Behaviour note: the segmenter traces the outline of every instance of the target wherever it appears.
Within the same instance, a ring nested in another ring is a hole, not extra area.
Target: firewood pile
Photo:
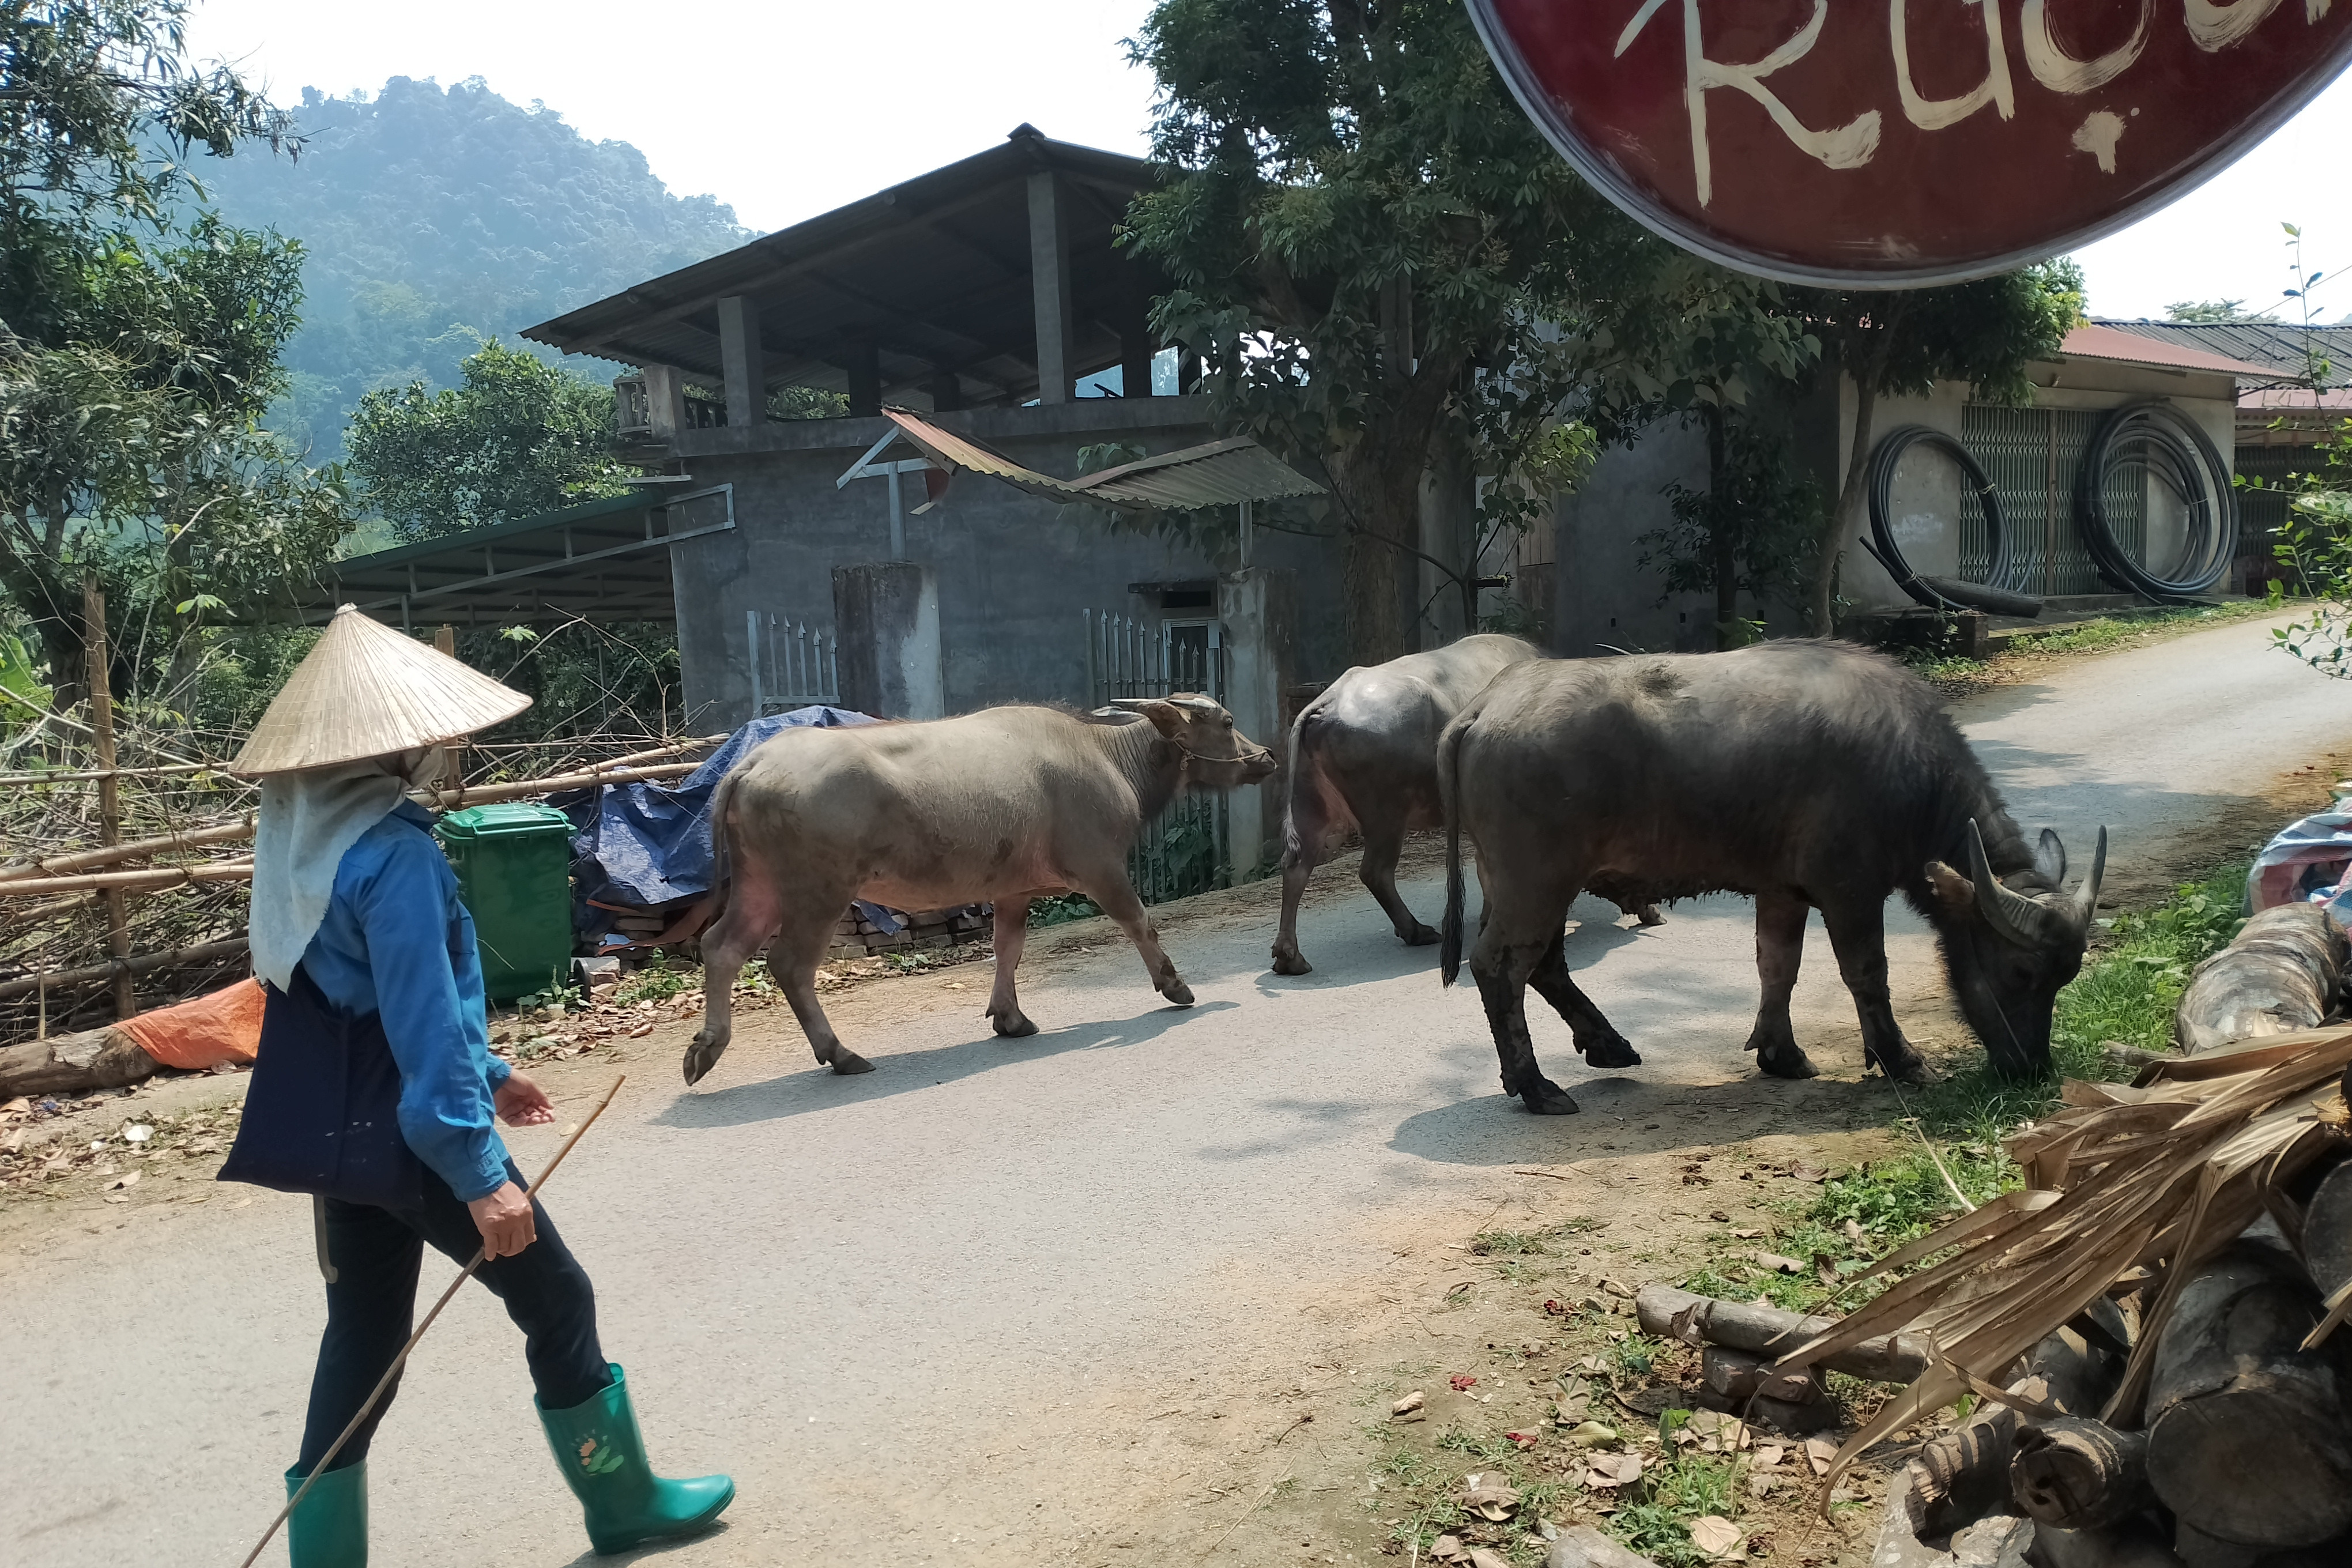
[[[829,957],[836,959],[920,951],[935,951],[992,940],[992,916],[988,904],[977,903],[901,915],[899,928],[896,932],[885,931],[855,906],[838,922]]]
[[[1800,1326],[1730,1322],[1722,1302],[1647,1300],[1643,1326],[1775,1359],[1755,1367],[1759,1392],[1800,1389],[1826,1368],[1908,1384],[1843,1447],[1822,1486],[1892,1435],[1966,1399],[1977,1406],[1964,1426],[1930,1439],[1908,1463],[1874,1561],[1885,1568],[1972,1563],[2081,1568],[2298,1568],[2352,1563],[2352,1341],[2336,1331],[2352,1308],[2352,1126],[2346,1098],[2352,1026],[2257,1037],[2148,1067],[2132,1085],[2067,1083],[2063,1110],[2008,1140],[2025,1184],[1879,1260],[1864,1277],[1891,1280],[1884,1293],[1843,1319]]]

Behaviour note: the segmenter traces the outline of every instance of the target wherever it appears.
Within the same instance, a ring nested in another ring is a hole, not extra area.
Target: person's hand
[[[535,1216],[531,1204],[524,1190],[509,1180],[489,1194],[470,1201],[467,1205],[483,1239],[485,1261],[519,1254],[535,1241]]]
[[[551,1103],[542,1089],[520,1071],[515,1071],[496,1091],[494,1097],[495,1110],[499,1118],[509,1125],[517,1127],[546,1125],[556,1120]]]

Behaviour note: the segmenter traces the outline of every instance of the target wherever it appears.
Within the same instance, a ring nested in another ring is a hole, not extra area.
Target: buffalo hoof
[[[1166,1000],[1177,1007],[1192,1007],[1194,1004],[1195,999],[1192,990],[1180,980],[1160,990],[1161,994]]]
[[[1791,1042],[1759,1049],[1758,1056],[1759,1069],[1768,1076],[1787,1079],[1806,1079],[1818,1076],[1818,1069],[1801,1047]]]
[[[1274,973],[1289,976],[1303,975],[1312,972],[1312,966],[1295,948],[1287,951],[1276,947],[1273,953],[1270,967]]]
[[[690,1044],[684,1059],[684,1079],[689,1086],[698,1082],[717,1063],[727,1048],[727,1042],[723,1040],[713,1042],[705,1035],[698,1034]]]
[[[874,1070],[873,1064],[856,1053],[845,1047],[836,1047],[829,1064],[834,1073],[842,1077],[867,1073]]]
[[[1585,1048],[1583,1052],[1589,1069],[1605,1069],[1641,1066],[1643,1058],[1627,1039],[1612,1029],[1606,1037]]]
[[[1407,945],[1418,947],[1436,944],[1440,940],[1439,932],[1427,925],[1416,921],[1412,933],[1404,939]]]
[[[1025,1037],[1038,1033],[1037,1026],[1024,1015],[1015,1012],[1008,1017],[990,1014],[993,1033],[999,1037],[1012,1038]]]
[[[1639,925],[1645,928],[1656,927],[1665,923],[1664,917],[1654,903],[1644,902],[1634,912]]]
[[[1524,1105],[1529,1112],[1540,1115],[1569,1115],[1578,1113],[1580,1109],[1577,1101],[1558,1085],[1546,1079],[1539,1079],[1532,1088],[1519,1091]]]
[[[1874,1066],[1881,1069],[1890,1080],[1916,1086],[1934,1082],[1934,1075],[1924,1059],[1906,1043],[1886,1051],[1865,1049],[1865,1068]]]

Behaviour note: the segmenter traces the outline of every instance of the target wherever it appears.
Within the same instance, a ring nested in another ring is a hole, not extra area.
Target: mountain
[[[275,229],[306,246],[304,324],[285,356],[294,384],[271,422],[310,447],[314,463],[341,457],[344,422],[364,392],[421,379],[435,388],[456,384],[457,363],[489,338],[499,337],[619,289],[740,245],[751,237],[715,198],[673,196],[635,147],[618,141],[590,142],[543,105],[516,106],[475,79],[444,89],[433,81],[394,77],[380,94],[331,98],[305,88],[296,120],[305,143],[298,158],[246,153],[197,169],[221,215],[239,226]],[[569,367],[587,377],[607,379],[620,367],[573,359]]]

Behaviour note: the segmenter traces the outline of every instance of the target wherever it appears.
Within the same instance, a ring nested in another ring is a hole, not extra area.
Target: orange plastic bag
[[[250,1064],[255,1058],[263,1019],[265,998],[260,982],[249,976],[228,986],[167,1008],[144,1013],[114,1026],[135,1041],[161,1065],[186,1069],[204,1069],[221,1063]]]

